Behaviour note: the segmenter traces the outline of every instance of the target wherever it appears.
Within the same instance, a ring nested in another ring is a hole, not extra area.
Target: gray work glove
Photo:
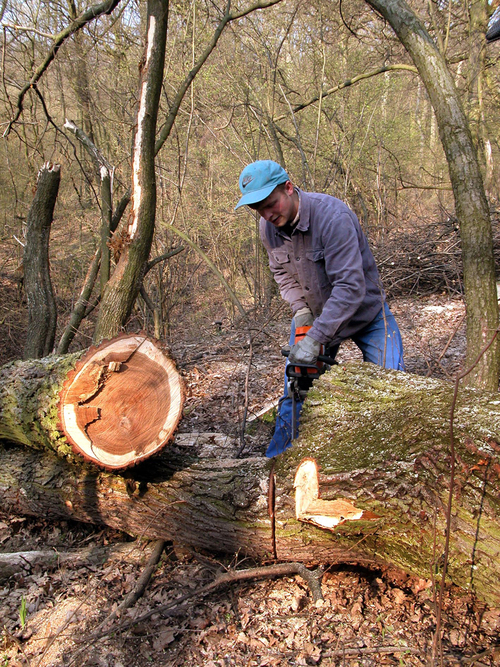
[[[314,320],[311,310],[307,307],[303,307],[296,312],[294,316],[295,324],[296,328],[307,327],[312,327]]]
[[[315,365],[316,361],[321,349],[321,344],[309,336],[307,334],[304,338],[290,348],[290,352],[288,358],[289,363],[293,363],[305,365]]]

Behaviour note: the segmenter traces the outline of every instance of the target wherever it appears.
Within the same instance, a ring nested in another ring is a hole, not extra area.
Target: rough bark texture
[[[364,533],[363,550],[374,555],[391,554],[391,562],[407,570],[429,576],[433,573],[439,575],[446,526],[445,511],[449,490],[450,466],[450,410],[452,403],[453,387],[447,383],[393,371],[384,371],[368,364],[337,367],[318,381],[310,392],[301,420],[301,436],[286,463],[287,467],[304,455],[313,457],[320,466],[320,495],[327,500],[341,493],[358,507],[382,517],[379,525]],[[499,513],[500,509],[500,400],[498,394],[465,388],[460,390],[454,414],[454,432],[457,467],[451,519],[451,555],[448,575],[457,584],[498,605],[500,600],[498,553],[500,549]],[[340,527],[357,533],[354,522]]]
[[[47,163],[43,166],[38,175],[37,189],[27,219],[27,239],[23,257],[24,281],[28,307],[28,320],[27,337],[23,355],[25,359],[45,357],[53,351],[57,319],[57,309],[50,276],[49,257],[49,238],[60,181],[60,166]]]
[[[476,151],[456,87],[444,60],[436,45],[409,6],[402,0],[365,0],[387,20],[410,55],[420,74],[435,112],[441,140],[447,159],[461,235],[465,294],[467,305],[467,344],[466,365],[471,366],[485,345],[490,341],[498,323],[498,312],[491,221]],[[497,390],[500,371],[500,340],[499,337],[482,358],[466,381],[472,385],[491,390]]]
[[[445,529],[444,507],[449,487],[449,416],[453,387],[447,383],[382,369],[367,363],[336,367],[320,379],[311,390],[302,417],[301,436],[291,449],[276,460],[276,549],[279,560],[310,562],[346,562],[374,566],[392,565],[424,577],[439,576]],[[107,524],[132,534],[170,540],[213,552],[242,553],[265,559],[273,556],[271,521],[268,512],[268,484],[271,461],[263,457],[235,460],[238,444],[217,434],[179,434],[166,451],[122,475],[100,471],[88,464],[71,465],[57,456],[7,444],[0,454],[0,502],[5,509],[28,514],[69,518]],[[458,468],[451,524],[450,580],[493,605],[500,606],[499,460],[500,408],[499,396],[465,388],[460,392],[454,420]],[[347,499],[376,520],[349,520],[329,531],[296,520],[293,485],[296,468],[305,457],[313,457],[320,466],[319,487],[322,500]]]
[[[31,447],[47,449],[61,456],[73,457],[71,445],[77,454],[103,467],[114,469],[136,464],[160,450],[171,438],[181,416],[184,396],[183,384],[169,355],[155,342],[140,334],[121,336],[82,353],[64,356],[53,356],[34,362],[13,362],[0,369],[0,437]]]
[[[68,373],[74,369],[77,361],[84,352],[80,352],[60,357],[55,355],[38,360],[11,362],[0,368],[0,438],[34,448],[51,450],[63,456],[71,453],[71,448],[57,427],[58,419],[58,397]]]

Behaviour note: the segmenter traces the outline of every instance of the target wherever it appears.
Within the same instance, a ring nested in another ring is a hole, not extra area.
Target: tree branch
[[[88,271],[79,297],[71,314],[70,319],[61,337],[57,350],[57,354],[64,354],[68,352],[71,343],[82,321],[86,315],[87,308],[89,304],[89,300],[92,293],[100,266],[101,254],[100,246],[96,251],[93,259]]]
[[[16,32],[31,32],[42,37],[54,40],[55,36],[52,34],[44,32],[32,27],[8,23],[7,22],[2,24],[4,28],[7,28],[15,31]]]
[[[30,88],[35,88],[37,84],[55,57],[59,49],[62,45],[69,37],[77,32],[94,19],[104,14],[110,14],[115,8],[121,0],[105,0],[105,1],[92,6],[85,11],[55,37],[51,48],[44,60],[38,67],[28,83],[23,87],[19,94],[17,102],[17,109],[13,117],[9,123],[4,133],[4,137],[8,136],[12,127],[17,121],[22,113],[24,98]]]
[[[386,72],[393,71],[406,71],[418,74],[418,70],[415,66],[403,64],[395,64],[381,67],[369,72],[358,75],[339,84],[313,97],[308,101],[293,107],[293,113],[300,111],[320,100],[343,89],[355,84],[361,81]],[[273,120],[276,122],[285,119],[286,115],[284,114]]]
[[[198,589],[183,595],[163,605],[157,607],[131,621],[126,621],[105,631],[95,633],[91,639],[95,640],[114,632],[123,631],[150,618],[155,614],[172,615],[182,607],[184,602],[195,597],[202,597],[219,588],[241,581],[248,581],[297,574],[306,581],[310,588],[314,602],[323,599],[320,581],[323,574],[321,570],[314,571],[308,570],[301,562],[289,562],[240,570],[229,570],[218,575],[214,581]]]
[[[132,589],[125,597],[120,604],[101,624],[100,629],[113,621],[127,609],[134,605],[143,594],[155,570],[164,550],[166,542],[160,539],[156,541],[153,551],[143,572]]]
[[[100,167],[105,167],[110,173],[114,172],[114,168],[106,159],[87,135],[73,121],[66,119],[63,128],[72,132],[75,136],[86,149],[96,163],[97,171],[99,171]]]
[[[165,253],[164,253],[151,260],[147,263],[145,271],[145,275],[155,266],[159,263],[168,259],[185,250],[185,246],[180,246],[170,251]]]
[[[283,0],[266,0],[257,2],[246,9],[235,13],[230,13],[231,0],[228,0],[225,13],[205,50],[183,81],[180,86],[170,108],[165,122],[159,134],[155,147],[155,156],[160,151],[163,145],[169,136],[181,104],[186,93],[193,80],[216,46],[221,35],[226,25],[233,21],[243,17],[258,9],[263,9],[277,4]]]
[[[142,285],[139,292],[145,303],[147,307],[154,316],[155,311],[155,308],[154,304],[151,300],[145,289],[144,285]]]

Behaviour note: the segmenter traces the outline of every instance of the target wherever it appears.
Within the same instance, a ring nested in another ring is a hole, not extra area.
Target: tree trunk
[[[156,204],[156,186],[154,162],[156,125],[163,74],[168,16],[168,0],[147,0],[147,31],[145,48],[141,71],[138,114],[134,143],[132,174],[132,211],[128,227],[119,241],[120,249],[120,257],[113,275],[107,284],[101,303],[94,338],[96,342],[115,336],[127,321],[141,286],[145,266],[149,256],[155,226]]]
[[[301,436],[292,448],[275,460],[275,533],[277,558],[285,561],[357,563],[373,567],[394,566],[423,577],[439,577],[446,522],[444,512],[449,485],[449,418],[453,387],[446,382],[385,370],[368,363],[335,367],[318,381],[310,392],[302,414]],[[134,535],[170,540],[207,551],[245,554],[261,559],[273,558],[272,522],[268,512],[270,461],[262,456],[235,460],[238,444],[218,434],[180,434],[162,454],[128,471],[126,475],[101,471],[83,462],[71,465],[50,453],[6,445],[0,454],[0,503],[6,511],[103,523]],[[500,606],[500,547],[498,479],[500,475],[500,406],[497,394],[462,389],[455,410],[455,442],[458,466],[452,510],[449,579],[492,605]],[[354,510],[329,531],[297,520],[293,488],[296,469],[304,458],[314,458],[319,466],[319,490],[322,501],[343,500]],[[15,439],[13,426],[7,431],[0,418],[0,436]],[[40,423],[34,437],[39,437],[44,425]]]
[[[89,302],[100,267],[101,269],[101,296],[110,276],[110,253],[108,245],[110,234],[114,232],[119,224],[130,199],[130,191],[121,198],[113,213],[112,206],[112,177],[114,169],[87,135],[71,121],[66,119],[64,127],[73,133],[92,157],[101,180],[101,245],[96,252],[87,272],[83,287],[74,307],[67,325],[61,337],[57,350],[57,354],[65,354],[69,351],[69,347],[82,321],[86,315]],[[102,254],[101,250],[105,251],[104,263],[101,262]]]
[[[110,251],[109,244],[112,220],[112,175],[107,168],[101,167],[100,171],[101,185],[101,275],[101,298],[103,294],[110,276]]]
[[[140,98],[134,146],[134,155],[132,169],[132,210],[128,228],[120,231],[118,237],[110,243],[121,252],[119,261],[103,295],[94,337],[95,342],[116,335],[126,323],[140,289],[151,246],[155,225],[155,213],[156,193],[154,159],[169,136],[183,100],[193,81],[216,46],[225,28],[228,24],[257,10],[277,4],[283,0],[258,0],[246,8],[231,12],[231,2],[227,3],[225,10],[206,47],[199,58],[180,84],[175,94],[167,115],[155,141],[156,125],[162,80],[168,17],[168,0],[148,0],[147,23],[147,34],[144,59],[141,71]]]
[[[169,441],[181,417],[184,397],[183,384],[170,357],[159,347],[159,343],[139,334],[118,337],[84,353],[48,357],[37,362],[13,362],[0,369],[0,437],[32,447],[47,449],[73,460],[75,454],[107,469],[119,469],[134,465],[157,452]]]
[[[463,111],[457,90],[443,57],[422,24],[404,0],[365,0],[388,21],[413,60],[425,85],[435,112],[441,140],[447,159],[461,233],[464,282],[467,311],[467,342],[466,365],[470,367],[481,351],[491,339],[498,326],[498,312],[491,222],[481,174],[467,119]],[[500,337],[483,356],[467,380],[471,385],[490,390],[497,390],[500,373]]]
[[[58,193],[60,180],[60,166],[47,163],[43,166],[38,175],[37,189],[27,219],[27,240],[23,256],[24,280],[28,306],[28,320],[27,337],[23,355],[25,359],[45,357],[53,351],[57,320],[57,309],[50,275],[49,256],[49,241],[54,209]]]

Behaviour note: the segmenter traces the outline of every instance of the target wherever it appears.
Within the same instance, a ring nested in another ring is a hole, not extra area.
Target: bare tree
[[[57,309],[50,275],[49,254],[49,241],[54,209],[58,193],[60,180],[60,166],[47,163],[40,169],[36,193],[28,217],[27,240],[24,252],[24,282],[28,305],[28,323],[27,336],[24,352],[24,359],[45,357],[53,351],[57,319]]]
[[[388,21],[409,53],[422,78],[435,112],[441,140],[447,159],[461,235],[465,293],[467,308],[467,343],[466,364],[470,367],[481,351],[491,339],[498,326],[498,312],[492,232],[489,210],[476,151],[457,90],[443,57],[437,46],[409,6],[402,0],[365,0]],[[500,342],[498,338],[483,356],[471,374],[469,382],[473,385],[497,391],[500,372]]]
[[[160,7],[148,1],[148,23],[144,62],[141,73],[140,98],[134,147],[132,174],[132,213],[127,223],[127,228],[120,228],[113,243],[120,253],[119,261],[103,295],[94,337],[95,342],[114,336],[127,321],[140,289],[151,247],[155,226],[156,204],[155,157],[169,136],[185,95],[194,79],[216,46],[225,28],[229,23],[254,11],[275,4],[282,0],[266,0],[258,2],[239,12],[231,12],[230,0],[216,29],[200,57],[179,86],[157,139],[155,139],[157,117],[163,74],[167,20],[166,3],[162,2]]]

